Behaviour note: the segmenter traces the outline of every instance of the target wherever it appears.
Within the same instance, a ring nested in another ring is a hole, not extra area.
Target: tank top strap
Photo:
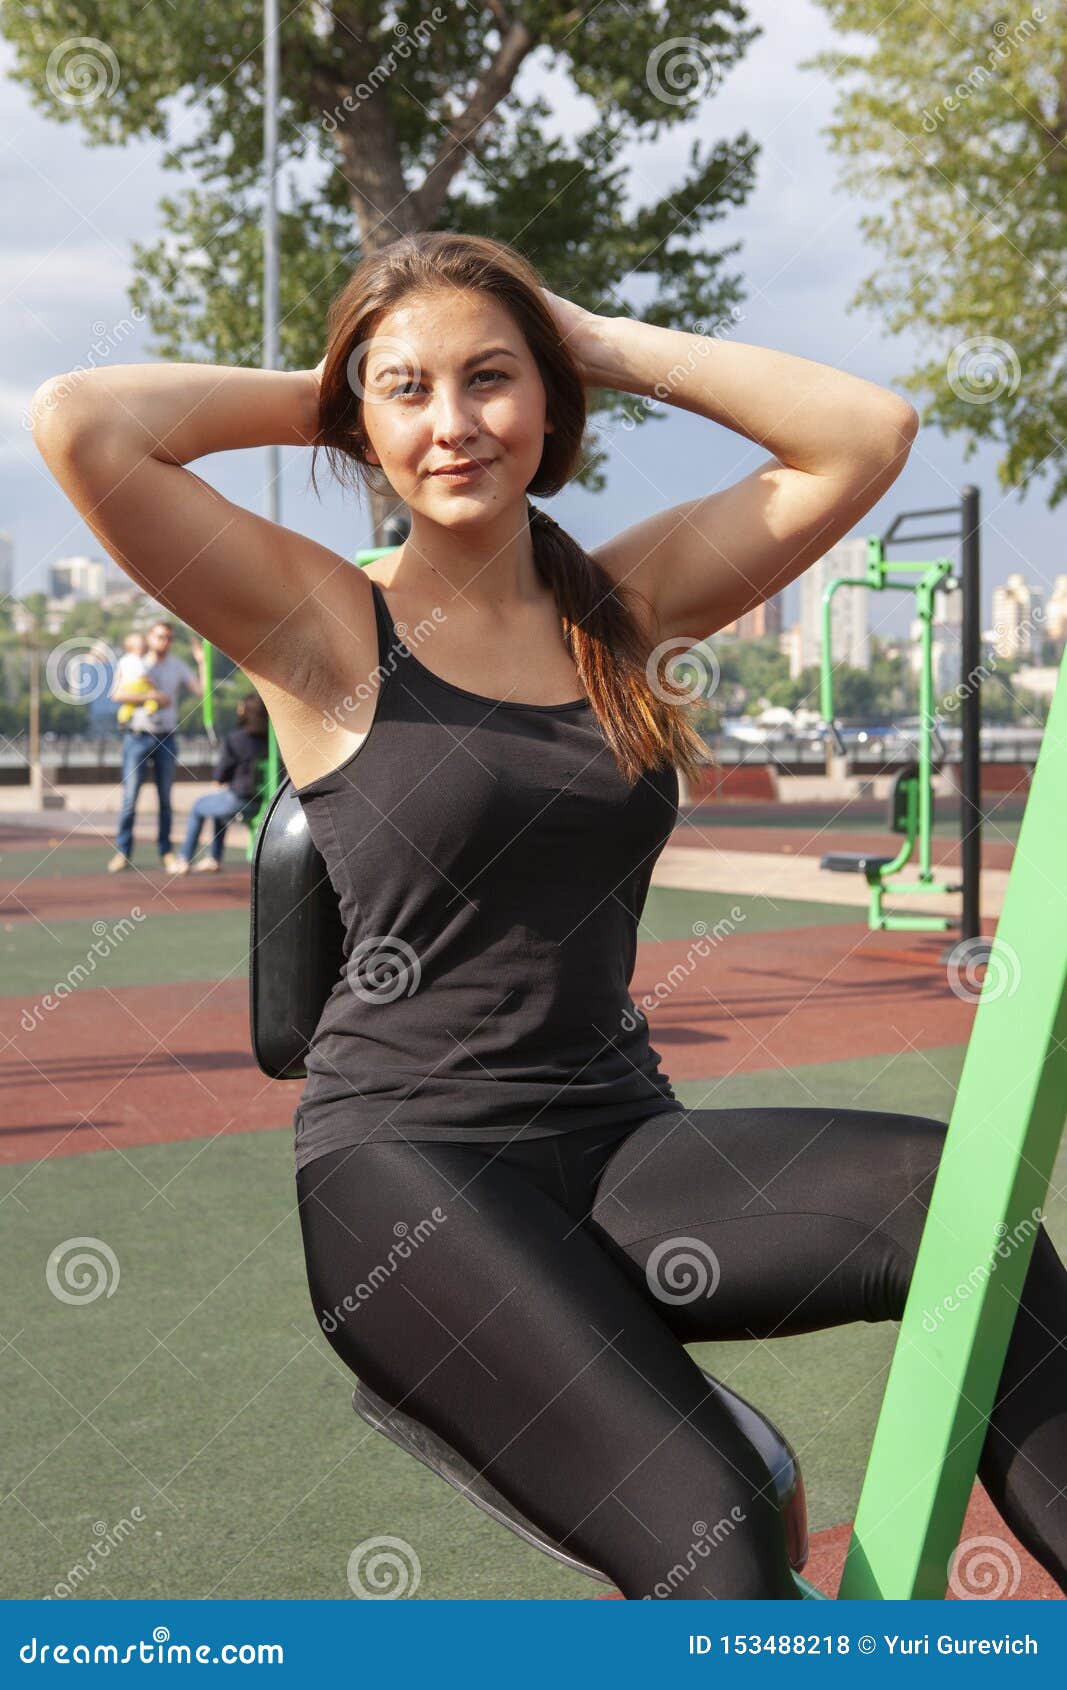
[[[400,650],[400,642],[394,623],[387,606],[384,594],[376,581],[369,577],[376,614],[379,664],[385,672],[389,672],[388,661],[392,653]]]

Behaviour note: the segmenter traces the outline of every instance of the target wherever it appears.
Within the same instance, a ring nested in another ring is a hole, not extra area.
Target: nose
[[[435,396],[433,410],[433,430],[435,443],[449,447],[477,436],[480,427],[477,403],[470,395],[445,387],[439,388]]]

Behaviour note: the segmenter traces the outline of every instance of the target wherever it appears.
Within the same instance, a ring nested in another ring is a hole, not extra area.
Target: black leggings
[[[443,1436],[538,1527],[607,1574],[626,1597],[796,1599],[780,1516],[762,1459],[710,1395],[686,1343],[790,1335],[852,1322],[901,1318],[946,1128],[930,1119],[873,1111],[767,1107],[660,1115],[621,1132],[597,1130],[504,1144],[379,1144],[329,1152],[298,1171],[297,1186],[309,1284],[316,1313],[336,1353],[375,1391]],[[1067,1593],[1067,1274],[1043,1225],[1038,1235],[977,1472],[1010,1528]],[[691,1576],[666,1583],[670,1569],[692,1564],[701,1524],[725,1522]]]

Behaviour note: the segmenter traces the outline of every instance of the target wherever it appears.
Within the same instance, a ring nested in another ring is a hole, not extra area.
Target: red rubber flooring
[[[949,1600],[1065,1600],[1054,1581],[1007,1528],[979,1481],[974,1486],[964,1521],[954,1564],[954,1575],[945,1596]],[[848,1522],[812,1535],[810,1558],[803,1575],[827,1596],[836,1596],[852,1526]]]
[[[945,935],[915,936],[906,948],[899,934],[873,933],[861,922],[824,928],[800,928],[748,934],[740,927],[703,956],[695,953],[693,941],[681,939],[641,947],[631,994],[650,1019],[653,1041],[673,1079],[683,1080],[779,1066],[787,1067],[962,1043],[968,1038],[975,1006],[956,997],[947,987],[945,967],[938,959],[945,946]]]
[[[292,1119],[302,1084],[270,1080],[255,1066],[250,1047],[247,979],[243,970],[228,980],[174,982],[148,987],[109,987],[70,994],[58,1015],[40,1014],[37,999],[7,998],[2,1003],[0,1162],[284,1126]],[[967,1038],[974,1008],[947,991],[943,967],[937,960],[943,938],[904,949],[899,935],[871,934],[862,924],[745,934],[739,929],[700,958],[686,939],[640,946],[632,996],[649,1014],[654,1044],[675,1081],[798,1065],[961,1043]],[[34,891],[50,918],[68,904],[69,883],[58,879]],[[244,875],[227,875],[204,890],[226,904],[245,901]],[[110,904],[111,884],[94,882],[96,916]]]
[[[946,1590],[946,1600],[1064,1600],[1055,1582],[1016,1539],[1000,1517],[981,1484],[976,1482],[967,1508],[954,1562],[952,1579]],[[811,1535],[809,1558],[802,1575],[828,1597],[837,1596],[853,1523],[847,1522]],[[619,1592],[598,1599],[623,1599]]]
[[[5,999],[2,1006],[6,1042],[0,1057],[4,1125],[0,1129],[0,1162],[15,1162],[46,1155],[60,1155],[279,1127],[293,1118],[301,1083],[270,1080],[256,1067],[250,1049],[247,978],[243,975],[223,982],[181,982],[153,987],[110,988],[74,993],[63,1001],[61,1014],[43,1016],[28,1034],[20,1029],[21,1008],[33,1011],[37,1000]]]

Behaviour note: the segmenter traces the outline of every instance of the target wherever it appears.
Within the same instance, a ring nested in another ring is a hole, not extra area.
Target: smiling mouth
[[[485,463],[473,461],[454,466],[447,466],[430,473],[432,477],[446,479],[465,479],[480,473],[489,466]]]

